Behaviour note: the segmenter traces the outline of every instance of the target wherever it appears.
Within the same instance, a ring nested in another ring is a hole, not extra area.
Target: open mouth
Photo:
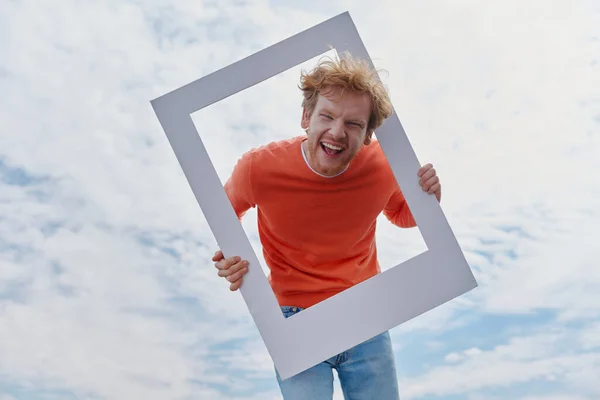
[[[334,145],[329,143],[324,142],[320,142],[321,146],[324,152],[329,156],[336,156],[340,154],[344,149],[342,147]]]

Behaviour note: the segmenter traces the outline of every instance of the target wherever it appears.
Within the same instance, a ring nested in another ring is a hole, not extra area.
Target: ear
[[[372,139],[372,134],[373,136],[374,131],[368,131],[366,135],[364,141],[364,145],[369,145],[371,143]]]
[[[307,130],[310,124],[310,115],[306,109],[307,108],[303,108],[302,116],[301,121],[301,125],[302,129]]]

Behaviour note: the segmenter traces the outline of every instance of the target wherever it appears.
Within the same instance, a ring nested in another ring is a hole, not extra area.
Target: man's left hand
[[[440,181],[432,164],[428,163],[419,169],[418,175],[420,178],[419,183],[424,191],[430,194],[435,194],[436,197],[439,203],[441,199],[441,186]]]

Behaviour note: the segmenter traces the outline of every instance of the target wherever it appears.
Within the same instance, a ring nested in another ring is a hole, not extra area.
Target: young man
[[[382,213],[395,225],[405,228],[414,227],[415,222],[379,144],[371,139],[374,132],[393,111],[386,89],[366,62],[349,57],[341,60],[326,60],[319,63],[311,72],[302,74],[300,87],[304,95],[301,123],[306,135],[272,143],[245,153],[238,162],[224,189],[240,219],[250,207],[257,207],[259,233],[265,259],[270,269],[269,280],[284,314],[288,317],[380,273],[375,240],[376,219]],[[333,369],[336,369],[346,399],[398,399],[398,387],[394,358],[389,333],[386,332],[286,380],[277,378],[284,400],[331,400],[333,395]],[[239,289],[249,264],[238,257],[225,258],[219,250],[213,258],[219,276],[226,277],[232,290]],[[419,169],[417,178],[425,191],[441,199],[441,186],[433,166],[428,164]],[[344,332],[323,332],[340,336]]]

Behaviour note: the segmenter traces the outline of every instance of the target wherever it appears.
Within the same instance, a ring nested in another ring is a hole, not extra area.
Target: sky
[[[91,399],[280,399],[272,362],[239,292],[231,293],[209,259],[218,247],[150,104],[151,100],[348,10],[385,84],[420,163],[433,162],[443,185],[442,208],[480,286],[476,289],[391,330],[402,398],[408,400],[592,400],[600,398],[600,247],[600,33],[600,4],[597,0],[515,1],[330,1],[326,2],[113,0],[44,2],[0,0],[0,400]],[[297,86],[300,70],[312,67],[314,59],[191,115],[222,182],[245,151],[274,140],[300,135],[301,99]],[[387,270],[426,249],[417,229],[401,230],[381,219],[376,233],[382,267]],[[242,221],[252,245],[260,253],[254,211]],[[342,399],[337,381],[335,399]]]

